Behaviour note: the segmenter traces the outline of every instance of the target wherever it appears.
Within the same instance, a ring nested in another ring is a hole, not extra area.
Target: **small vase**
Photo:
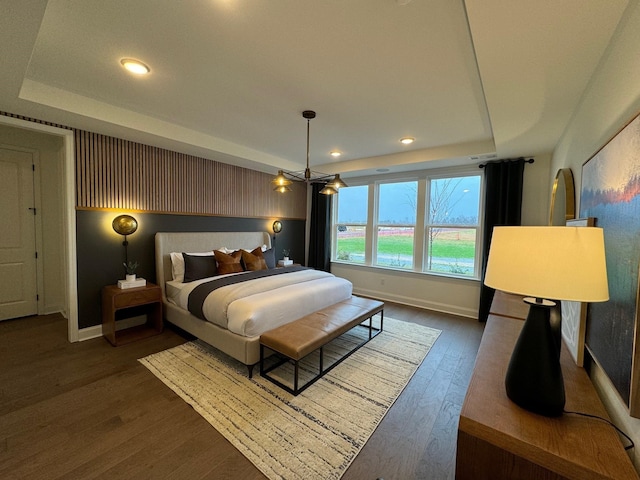
[[[285,256],[283,260],[285,261],[289,261],[289,257],[287,256]]]
[[[126,281],[135,281],[136,279],[136,274],[126,274]]]

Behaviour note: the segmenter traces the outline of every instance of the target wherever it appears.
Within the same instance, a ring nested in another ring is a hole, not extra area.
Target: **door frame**
[[[76,226],[75,205],[75,172],[74,149],[74,130],[60,128],[11,117],[0,115],[0,124],[16,127],[62,137],[64,150],[62,163],[63,183],[62,187],[63,193],[63,209],[62,216],[64,240],[64,259],[63,264],[67,266],[63,273],[65,288],[65,306],[68,325],[68,342],[75,342],[79,341],[78,316],[77,282]]]

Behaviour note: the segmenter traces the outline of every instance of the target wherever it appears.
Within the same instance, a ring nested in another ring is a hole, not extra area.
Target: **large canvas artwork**
[[[638,313],[638,279],[640,259],[640,117],[636,117],[604,147],[583,165],[580,207],[580,217],[595,217],[597,225],[604,229],[610,298],[608,302],[589,304],[587,313],[586,340],[587,348],[606,373],[623,400],[628,406],[631,415],[640,417],[640,369],[637,349],[640,342],[636,329]]]

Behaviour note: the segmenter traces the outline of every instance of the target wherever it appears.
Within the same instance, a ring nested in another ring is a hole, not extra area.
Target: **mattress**
[[[352,285],[349,281],[318,270],[308,269],[269,277],[254,279],[219,288],[210,293],[204,301],[203,312],[206,320],[241,336],[253,337],[330,305],[350,298],[352,293]],[[209,278],[187,283],[172,281],[166,282],[167,300],[188,311],[189,295],[193,289],[212,279]],[[243,272],[230,275],[245,275]]]

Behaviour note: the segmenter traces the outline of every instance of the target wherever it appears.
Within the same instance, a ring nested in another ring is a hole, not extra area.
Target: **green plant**
[[[339,250],[337,254],[337,259],[340,260],[349,261],[350,259],[350,253],[343,250]]]
[[[455,274],[463,274],[461,275],[467,274],[467,272],[463,267],[459,265],[457,259],[454,264],[449,264],[448,268],[449,268],[450,273]]]
[[[284,249],[282,250],[283,254],[284,257],[288,257],[290,252],[288,249]]]
[[[138,262],[132,261],[128,261],[130,262],[123,262],[126,272],[127,275],[131,275],[135,274],[136,270],[139,265]]]
[[[398,254],[395,258],[391,258],[385,263],[389,266],[400,268],[407,268],[411,266],[408,262],[401,258],[400,254]]]

